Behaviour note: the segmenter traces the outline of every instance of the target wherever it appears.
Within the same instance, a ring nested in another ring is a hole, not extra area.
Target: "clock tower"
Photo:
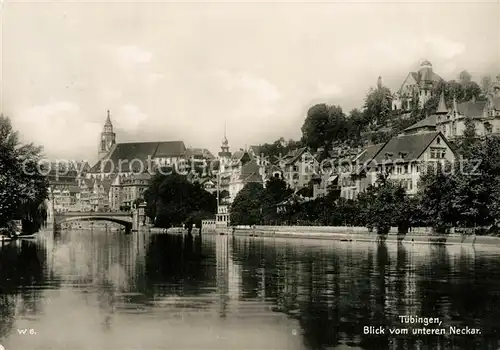
[[[103,132],[101,132],[101,137],[99,147],[98,156],[100,160],[107,155],[112,147],[116,142],[116,135],[113,131],[113,126],[111,122],[110,116],[110,112],[108,109],[107,113],[107,117],[104,126]]]

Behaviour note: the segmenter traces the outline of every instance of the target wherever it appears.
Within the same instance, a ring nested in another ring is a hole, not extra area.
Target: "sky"
[[[37,2],[1,0],[0,112],[9,116],[24,141],[43,145],[46,155],[51,158],[96,160],[100,134],[109,109],[118,142],[183,140],[187,146],[209,148],[214,154],[219,151],[225,124],[231,149],[273,141],[281,137],[299,139],[307,110],[313,104],[323,102],[342,106],[345,112],[361,106],[370,87],[376,86],[378,75],[393,92],[399,88],[409,71],[416,71],[424,59],[431,61],[435,72],[447,80],[455,78],[464,68],[477,79],[486,73],[495,76],[500,72],[500,5],[499,1],[481,2],[351,2],[347,1],[306,3],[292,2],[222,2],[44,1]]]

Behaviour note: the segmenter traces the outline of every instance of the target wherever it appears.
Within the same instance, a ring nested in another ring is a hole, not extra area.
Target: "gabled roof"
[[[262,183],[263,181],[262,177],[260,173],[260,167],[255,160],[253,160],[249,162],[242,166],[241,173],[239,177],[239,180],[243,181],[244,183],[255,182]]]
[[[479,102],[469,101],[468,102],[464,102],[457,105],[458,110],[459,114],[470,118],[479,118],[483,117],[485,110],[487,107],[487,102],[482,102],[484,101]]]
[[[127,172],[143,170],[137,161],[132,163],[132,169],[130,166],[130,162],[135,159],[140,160],[143,164],[144,168],[148,166],[148,157],[154,158],[185,157],[186,153],[186,149],[182,141],[166,141],[164,142],[142,142],[120,143],[116,144],[113,150],[106,157],[99,161],[91,168],[90,172],[97,173],[102,171],[107,173],[116,172]],[[102,169],[101,168],[101,164],[103,164]]]
[[[398,93],[402,92],[403,87],[408,79],[410,75],[419,87],[423,87],[429,84],[431,84],[439,82],[443,80],[440,76],[435,73],[430,69],[423,68],[425,69],[422,69],[418,72],[410,72],[406,79],[404,81],[400,88],[399,87]]]
[[[197,158],[210,160],[215,159],[214,155],[207,149],[205,148],[187,148],[186,151],[186,157],[189,158]]]
[[[417,129],[429,128],[433,128],[435,129],[437,121],[437,115],[433,115],[429,116],[405,129],[404,132],[419,130]]]
[[[292,151],[284,157],[285,163],[286,165],[290,165],[295,163],[298,159],[299,160],[302,155],[307,151],[307,147],[303,147]]]
[[[384,164],[389,164],[397,160],[402,163],[403,159],[398,155],[402,152],[405,152],[404,161],[416,161],[431,143],[440,133],[438,132],[432,132],[430,133],[414,134],[395,137],[389,140],[373,159],[369,166],[369,167]],[[391,154],[393,156],[388,159],[384,156],[387,154]]]
[[[182,157],[186,155],[186,148],[183,141],[165,141],[163,142],[158,142],[156,151],[154,154],[154,158],[179,157]]]
[[[381,144],[377,144],[369,146],[353,160],[357,166],[357,169],[355,169],[354,173],[357,174],[361,173],[371,161],[380,151],[385,145],[385,143],[379,143]]]

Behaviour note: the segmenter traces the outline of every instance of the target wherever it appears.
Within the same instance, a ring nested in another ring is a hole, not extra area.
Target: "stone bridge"
[[[133,212],[73,212],[55,213],[52,220],[54,228],[60,228],[60,225],[67,222],[78,221],[102,221],[113,222],[121,225],[125,228],[125,232],[129,233],[132,231],[138,231],[139,227],[143,221],[144,215],[144,209],[142,206],[131,211]]]

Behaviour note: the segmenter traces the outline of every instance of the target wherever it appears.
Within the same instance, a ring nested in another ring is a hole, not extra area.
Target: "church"
[[[131,206],[134,200],[142,197],[152,175],[161,167],[183,166],[195,162],[210,162],[215,158],[208,149],[200,148],[187,148],[182,140],[117,143],[110,113],[108,110],[106,118],[100,137],[98,149],[98,161],[87,173],[87,178],[93,180],[99,187],[101,183],[107,184],[104,199],[96,210],[121,210]]]

